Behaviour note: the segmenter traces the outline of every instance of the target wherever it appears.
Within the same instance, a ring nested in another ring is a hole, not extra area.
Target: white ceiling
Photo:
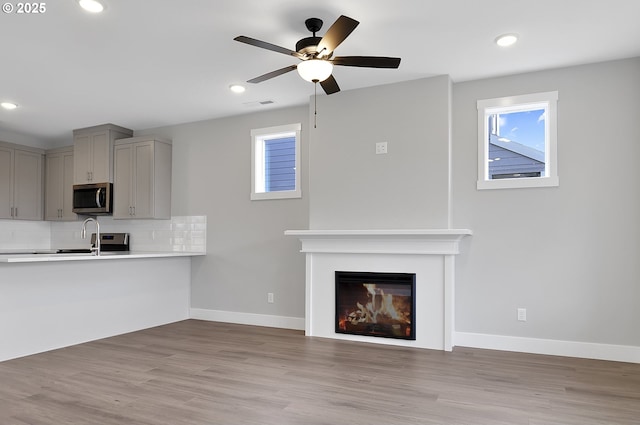
[[[247,91],[240,95],[229,92],[228,86],[297,62],[295,58],[233,41],[236,35],[246,35],[294,50],[296,41],[310,35],[304,25],[305,18],[320,17],[325,23],[320,35],[342,14],[360,21],[360,25],[336,50],[336,56],[366,55],[402,57],[399,70],[335,67],[334,75],[343,91],[449,73],[454,82],[587,63],[640,56],[640,0],[395,0],[182,0],[104,0],[106,10],[94,16],[80,9],[75,0],[53,0],[46,2],[46,12],[39,15],[1,13],[0,20],[0,101],[16,102],[20,107],[12,112],[0,108],[0,131],[26,135],[50,145],[70,144],[72,129],[110,122],[136,130],[221,117],[307,103],[315,87],[292,72],[259,84],[247,84]],[[505,49],[494,45],[496,35],[511,32],[520,34],[520,43]],[[263,106],[258,103],[268,100],[274,104]]]

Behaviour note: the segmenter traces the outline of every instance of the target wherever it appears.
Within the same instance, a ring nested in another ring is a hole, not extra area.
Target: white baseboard
[[[205,309],[190,308],[190,317],[193,319],[250,325],[289,329],[300,330],[305,330],[305,319],[303,318],[281,316],[267,315],[248,313]]]
[[[507,351],[563,356],[635,363],[640,363],[640,347],[569,341],[530,338],[496,335],[459,332],[455,332],[455,345],[459,346]]]
[[[561,356],[604,360],[634,363],[640,363],[640,347],[570,341],[518,337],[464,332],[455,332],[455,346],[518,352]],[[299,330],[305,330],[305,319],[301,318],[215,310],[191,308],[190,317],[194,319],[279,328]]]

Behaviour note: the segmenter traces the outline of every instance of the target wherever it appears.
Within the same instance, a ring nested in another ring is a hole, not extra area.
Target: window
[[[251,200],[298,198],[301,198],[300,181],[300,136],[301,124],[296,124],[252,130],[251,134],[252,152],[252,185]]]
[[[478,115],[478,189],[491,189],[558,186],[559,182],[557,172],[556,121],[557,91],[483,100],[477,101]]]

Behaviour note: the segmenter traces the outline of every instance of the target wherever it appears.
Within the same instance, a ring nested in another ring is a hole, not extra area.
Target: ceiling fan
[[[247,81],[249,83],[259,83],[294,70],[296,69],[302,78],[313,83],[319,83],[327,95],[341,91],[332,73],[334,65],[343,66],[378,68],[398,68],[401,58],[369,56],[339,56],[333,57],[333,52],[351,33],[357,26],[359,22],[342,14],[327,31],[322,38],[315,35],[322,28],[323,22],[320,18],[310,18],[305,21],[306,28],[313,33],[312,37],[303,38],[296,43],[295,51],[266,42],[245,36],[237,36],[234,40],[265,49],[292,56],[302,60],[299,64],[290,66],[270,72]]]

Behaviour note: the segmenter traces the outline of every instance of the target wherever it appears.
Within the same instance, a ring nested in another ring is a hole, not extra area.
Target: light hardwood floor
[[[640,364],[632,364],[462,348],[455,348],[452,353],[305,337],[298,331],[190,320],[0,363],[0,425],[182,424],[193,425],[228,424],[325,424],[570,425],[613,425],[640,424]]]

